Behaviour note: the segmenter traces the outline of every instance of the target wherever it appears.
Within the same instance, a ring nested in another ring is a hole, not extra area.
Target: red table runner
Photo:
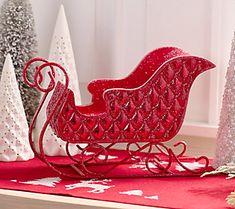
[[[149,178],[129,178],[115,179],[93,180],[87,180],[69,179],[60,177],[39,160],[35,158],[26,162],[0,162],[0,188],[7,189],[19,190],[50,194],[58,194],[100,200],[136,204],[149,206],[188,209],[218,209],[229,208],[226,203],[225,199],[230,192],[234,191],[235,187],[234,185],[235,180],[226,180],[224,176],[216,176],[200,178],[201,177],[171,177]],[[131,165],[128,172],[145,169],[141,164]],[[198,163],[187,162],[192,169],[200,167]],[[179,172],[183,171],[179,168],[175,167]]]

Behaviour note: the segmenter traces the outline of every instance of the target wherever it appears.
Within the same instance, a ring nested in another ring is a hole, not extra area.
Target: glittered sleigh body
[[[183,123],[190,90],[193,82],[198,75],[207,70],[215,67],[213,63],[205,59],[190,55],[177,48],[171,47],[164,47],[156,50],[148,54],[131,74],[124,79],[116,80],[95,80],[88,85],[88,89],[92,96],[92,103],[86,106],[76,106],[74,100],[74,93],[68,87],[69,80],[65,69],[58,64],[38,58],[33,59],[28,62],[24,70],[24,77],[27,84],[44,92],[44,96],[31,124],[29,136],[32,148],[37,156],[54,170],[62,175],[77,178],[94,178],[132,176],[139,176],[125,169],[135,165],[145,166],[145,173],[141,176],[160,176],[183,175],[183,173],[177,172],[172,168],[176,164],[192,175],[198,175],[206,170],[209,162],[207,157],[202,156],[193,160],[204,165],[196,170],[192,170],[184,163],[186,147],[185,142],[179,142],[171,148],[164,143],[170,140],[177,134]],[[66,148],[68,156],[58,160],[52,160],[44,154],[43,147],[44,134],[49,124],[57,136],[66,142]],[[47,118],[39,136],[39,152],[35,150],[32,131],[36,119],[46,98],[50,92],[52,96],[47,107]],[[36,63],[40,64],[35,67],[34,83],[27,79],[27,70]],[[41,72],[46,69],[51,80],[47,87],[42,87],[43,77]],[[76,144],[81,153],[73,157],[69,151],[70,143]],[[56,74],[59,70],[65,78],[63,83],[56,80]],[[112,159],[113,153],[121,154]],[[178,148],[177,154],[173,149]]]

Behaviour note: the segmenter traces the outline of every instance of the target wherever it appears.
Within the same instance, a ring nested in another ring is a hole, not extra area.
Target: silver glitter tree
[[[226,75],[226,82],[223,97],[222,108],[221,108],[219,128],[218,127],[217,137],[216,150],[215,157],[213,163],[213,165],[216,169],[217,167],[226,165],[232,166],[235,162],[235,32],[232,44],[230,57],[229,64]]]
[[[5,58],[8,53],[10,54],[12,58],[19,87],[25,111],[28,122],[31,120],[38,105],[39,98],[39,94],[34,88],[30,88],[24,83],[22,75],[23,68],[27,61],[37,55],[37,42],[35,33],[34,28],[34,19],[32,11],[32,7],[29,0],[5,0],[1,8],[0,19],[0,75],[2,70]],[[32,71],[30,76],[29,74],[29,79],[32,79],[33,72]]]

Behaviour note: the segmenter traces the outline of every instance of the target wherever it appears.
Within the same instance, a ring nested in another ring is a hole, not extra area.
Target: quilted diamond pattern
[[[75,105],[73,92],[69,88],[57,108],[57,110],[53,115],[51,122],[51,126],[57,135],[64,140],[72,143],[85,142],[107,142],[152,141],[156,140],[161,141],[167,141],[176,135],[182,124],[185,114],[190,88],[195,78],[202,72],[213,67],[210,62],[201,58],[190,56],[180,56],[167,62],[156,70],[145,83],[137,88],[129,89],[124,86],[121,88],[114,88],[108,89],[104,92],[103,97],[104,103],[103,112],[82,113]],[[60,93],[64,89],[62,84],[58,84],[47,109],[49,114],[53,111],[54,105]]]

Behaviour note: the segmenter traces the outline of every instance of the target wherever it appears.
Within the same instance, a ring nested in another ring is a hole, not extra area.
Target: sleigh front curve
[[[214,67],[214,64],[203,58],[192,56],[180,49],[172,47],[165,47],[156,50],[148,54],[131,74],[124,79],[114,80],[99,80],[91,82],[88,86],[88,90],[92,93],[92,103],[86,106],[76,106],[74,100],[74,93],[68,87],[68,77],[65,70],[57,64],[49,62],[45,60],[35,59],[29,62],[24,71],[24,76],[28,84],[46,93],[45,94],[34,119],[36,119],[38,113],[49,92],[53,91],[51,98],[47,107],[47,120],[42,128],[41,134],[39,138],[40,152],[36,154],[53,169],[63,175],[78,178],[120,177],[128,175],[119,172],[123,167],[133,165],[142,165],[146,167],[146,172],[136,175],[137,176],[162,176],[183,175],[188,172],[192,175],[199,175],[207,169],[209,161],[205,156],[193,159],[200,162],[205,165],[195,170],[190,170],[184,162],[185,158],[186,144],[183,142],[176,143],[175,147],[182,147],[181,151],[176,154],[173,148],[166,146],[164,142],[171,140],[178,132],[182,125],[184,118],[191,86],[193,82],[199,74]],[[49,124],[56,135],[67,143],[66,148],[68,156],[64,163],[53,162],[43,153],[43,136]],[[26,72],[29,66],[36,61],[44,62],[36,68],[34,83],[27,80]],[[46,68],[50,68],[48,75],[51,79],[46,88],[40,87],[43,79],[41,71]],[[76,144],[81,153],[75,157],[70,154],[69,147],[71,143]],[[65,82],[56,81],[56,72],[55,68],[59,68],[65,75]],[[121,154],[115,160],[110,157],[116,150],[117,145],[123,149],[117,152]],[[177,172],[175,169],[176,164],[182,167],[185,172]],[[31,136],[31,145],[36,153],[34,144]]]

